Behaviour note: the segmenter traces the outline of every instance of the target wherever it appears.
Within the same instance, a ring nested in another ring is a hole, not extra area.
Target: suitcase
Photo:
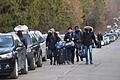
[[[57,49],[57,63],[58,65],[63,64],[64,64],[64,60],[63,49]]]

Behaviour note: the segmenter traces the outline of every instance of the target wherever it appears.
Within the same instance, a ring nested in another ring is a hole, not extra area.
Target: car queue
[[[45,41],[43,37],[41,32],[39,31],[29,31],[27,26],[23,25],[19,25],[13,29],[15,29],[15,31],[14,32],[4,33],[0,33],[0,76],[8,76],[13,79],[19,78],[18,77],[20,72],[22,74],[27,74],[28,72],[28,70],[35,70],[37,66],[38,67],[42,67],[42,61],[45,60],[46,60],[46,49],[44,49],[45,45]]]

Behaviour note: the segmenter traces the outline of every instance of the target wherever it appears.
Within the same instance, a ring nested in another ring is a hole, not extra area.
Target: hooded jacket
[[[83,39],[83,45],[92,45],[93,44],[93,40],[95,44],[97,43],[95,37],[95,33],[94,35],[93,28],[90,26],[86,26],[85,28],[84,26]]]

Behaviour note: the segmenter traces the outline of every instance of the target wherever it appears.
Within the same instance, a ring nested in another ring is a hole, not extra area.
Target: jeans
[[[64,57],[65,55],[65,61],[69,62],[72,61],[70,62],[74,64],[74,56],[75,58],[74,54],[75,56],[74,52],[75,48],[73,47],[68,47],[70,48],[65,48],[65,52]]]
[[[64,60],[65,61],[69,60],[67,59],[68,57],[67,58],[68,53],[67,55],[67,49],[65,48],[63,48],[63,52]]]
[[[86,61],[87,65],[89,60],[88,59],[88,50],[89,52],[90,64],[92,64],[92,45],[85,45],[85,49],[86,57]]]

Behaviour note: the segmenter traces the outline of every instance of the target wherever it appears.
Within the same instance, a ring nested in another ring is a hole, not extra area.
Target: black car
[[[42,51],[40,46],[37,41],[37,39],[34,34],[33,34],[28,31],[26,32],[22,32],[23,34],[23,39],[24,37],[23,41],[24,39],[24,43],[26,47],[27,51],[27,55],[28,63],[30,70],[35,70],[37,64],[37,67],[42,67]]]
[[[24,74],[26,74],[28,71],[28,64],[26,54],[26,49],[25,47],[16,34],[12,33],[2,33],[4,34],[0,34],[0,76],[7,75],[5,76],[10,76],[12,78],[18,78],[18,73],[20,72]]]

